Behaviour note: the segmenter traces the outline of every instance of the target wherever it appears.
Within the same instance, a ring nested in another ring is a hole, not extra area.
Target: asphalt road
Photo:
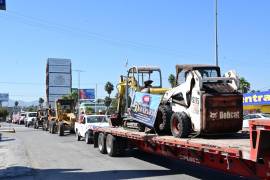
[[[144,153],[137,150],[130,151],[123,157],[114,158],[99,153],[98,149],[93,148],[93,145],[88,145],[81,141],[76,141],[74,134],[68,134],[63,137],[50,134],[39,129],[27,128],[22,125],[10,125],[16,129],[16,133],[2,133],[2,141],[0,141],[0,158],[2,155],[2,161],[9,161],[8,166],[1,169],[1,157],[0,159],[0,179],[28,180],[41,180],[45,179],[54,180],[63,180],[76,179],[80,180],[87,179],[160,179],[168,180],[173,179],[222,179],[239,179],[238,177],[230,176],[213,170],[192,165],[182,161],[172,160],[162,157]],[[6,154],[1,155],[1,151],[6,150]],[[4,156],[8,156],[6,160]]]

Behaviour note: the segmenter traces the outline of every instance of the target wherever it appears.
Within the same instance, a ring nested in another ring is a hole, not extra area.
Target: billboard
[[[95,99],[95,89],[80,89],[79,91],[79,95],[80,99],[85,100]]]
[[[49,73],[49,86],[62,86],[71,87],[71,76],[70,74],[56,73]]]
[[[3,102],[8,102],[9,100],[9,94],[7,93],[0,93],[0,101]]]
[[[153,127],[154,125],[158,109],[162,96],[160,95],[155,95],[146,93],[136,92],[133,98],[130,109],[131,110],[130,113],[133,118],[137,121],[142,123],[148,126]]]
[[[270,105],[270,91],[266,91],[262,92],[250,93],[243,94],[243,104],[244,106],[257,105]]]
[[[6,10],[6,1],[4,0],[0,0],[0,10]]]
[[[70,66],[71,64],[71,60],[70,59],[66,59],[52,58],[48,58],[48,65],[51,66]]]
[[[70,66],[49,66],[48,72],[51,73],[71,73],[71,69]]]
[[[65,95],[70,94],[70,92],[71,92],[69,87],[49,87],[49,93],[50,95],[67,94]]]

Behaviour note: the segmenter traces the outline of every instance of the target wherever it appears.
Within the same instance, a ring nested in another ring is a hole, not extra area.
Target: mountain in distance
[[[32,106],[36,106],[39,105],[38,100],[34,101],[24,101],[18,100],[19,104],[19,106],[24,107]],[[7,102],[3,102],[2,105],[4,106],[13,107],[15,103],[16,100],[9,99],[9,100],[8,104]]]

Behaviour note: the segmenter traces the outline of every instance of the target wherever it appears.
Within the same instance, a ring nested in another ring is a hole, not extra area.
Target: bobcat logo
[[[215,113],[211,112],[210,113],[210,118],[213,119],[217,119],[218,115],[218,112]]]

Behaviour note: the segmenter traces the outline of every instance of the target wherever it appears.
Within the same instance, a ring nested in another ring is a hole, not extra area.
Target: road
[[[172,179],[185,179],[189,180],[198,179],[239,179],[238,177],[230,176],[205,168],[195,166],[181,161],[171,160],[163,157],[146,154],[137,150],[128,152],[124,157],[113,158],[98,152],[98,149],[93,148],[93,145],[87,145],[83,141],[79,142],[75,140],[75,136],[72,134],[61,137],[50,134],[39,129],[27,128],[22,125],[9,125],[15,128],[16,133],[2,133],[2,141],[0,141],[0,163],[2,158],[2,166],[0,165],[0,179],[23,180],[39,180],[48,179],[52,180],[87,179],[159,179],[169,180]],[[8,161],[5,168],[3,161]],[[7,126],[7,124],[2,124],[2,126]]]

